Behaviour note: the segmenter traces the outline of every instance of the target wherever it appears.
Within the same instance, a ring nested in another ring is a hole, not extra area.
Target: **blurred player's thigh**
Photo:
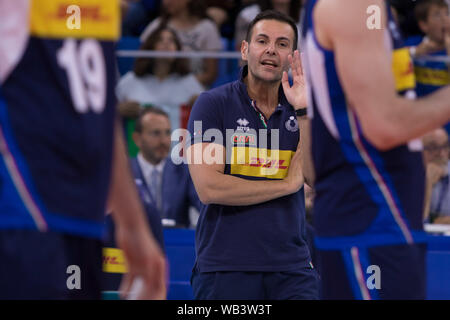
[[[101,299],[101,241],[94,239],[90,239],[50,232],[45,233],[33,230],[11,230],[0,230],[0,299]]]
[[[355,247],[338,250],[319,250],[319,259],[321,266],[321,299],[363,299],[367,300],[378,299],[384,300],[399,299],[426,299],[426,268],[425,264],[426,244],[414,244],[412,245],[402,245],[380,246],[368,248]]]

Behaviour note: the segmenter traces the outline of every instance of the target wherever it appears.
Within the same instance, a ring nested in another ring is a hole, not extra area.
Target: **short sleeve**
[[[204,143],[213,142],[221,144],[225,146],[223,127],[223,109],[218,100],[213,97],[209,92],[203,92],[197,99],[191,112],[188,124],[188,130],[190,134],[192,144],[206,142]]]
[[[205,89],[202,84],[198,81],[195,75],[191,74],[190,74],[186,76],[186,81],[185,79],[188,88],[189,88],[191,96],[198,95],[203,92],[205,91]]]

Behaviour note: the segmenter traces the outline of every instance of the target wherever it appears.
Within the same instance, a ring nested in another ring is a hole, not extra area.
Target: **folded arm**
[[[295,192],[299,190],[303,184],[303,176],[301,168],[301,159],[298,151],[291,160],[287,177],[282,180],[249,180],[229,175],[224,173],[226,156],[225,149],[222,145],[214,144],[215,149],[222,157],[222,164],[209,164],[204,161],[200,164],[194,164],[193,158],[190,162],[189,170],[198,195],[201,201],[206,204],[237,205],[251,205],[260,203],[275,199]],[[204,143],[195,145],[189,147],[188,154],[193,155],[193,150],[194,146],[201,146],[203,150],[212,144],[209,143]]]

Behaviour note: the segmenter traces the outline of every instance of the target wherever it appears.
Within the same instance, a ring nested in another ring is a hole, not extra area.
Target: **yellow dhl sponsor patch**
[[[119,38],[120,34],[120,10],[119,1],[113,0],[32,0],[30,12],[30,33],[35,36],[49,38],[64,38],[68,37],[77,38],[93,38],[105,40],[115,40]]]
[[[414,67],[408,48],[398,49],[393,51],[392,68],[393,72],[397,91],[402,91],[415,88],[415,82]]]
[[[103,265],[103,272],[112,273],[127,273],[127,268],[125,258],[121,249],[113,248],[103,248],[103,253],[102,257]]]
[[[415,67],[415,73],[417,82],[423,84],[427,85],[440,86],[445,86],[450,84],[450,74],[448,70],[442,70],[434,69],[423,67]]]
[[[286,177],[290,162],[294,152],[290,150],[274,150],[252,147],[233,147],[231,157],[231,174],[236,174],[244,176],[263,177],[273,179],[282,179]]]

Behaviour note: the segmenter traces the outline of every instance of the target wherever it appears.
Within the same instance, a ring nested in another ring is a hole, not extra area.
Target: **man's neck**
[[[266,116],[267,120],[275,110],[278,105],[278,94],[279,90],[280,82],[267,82],[256,79],[252,76],[248,75],[244,80],[247,86],[247,91],[250,98],[255,101],[258,108]]]

